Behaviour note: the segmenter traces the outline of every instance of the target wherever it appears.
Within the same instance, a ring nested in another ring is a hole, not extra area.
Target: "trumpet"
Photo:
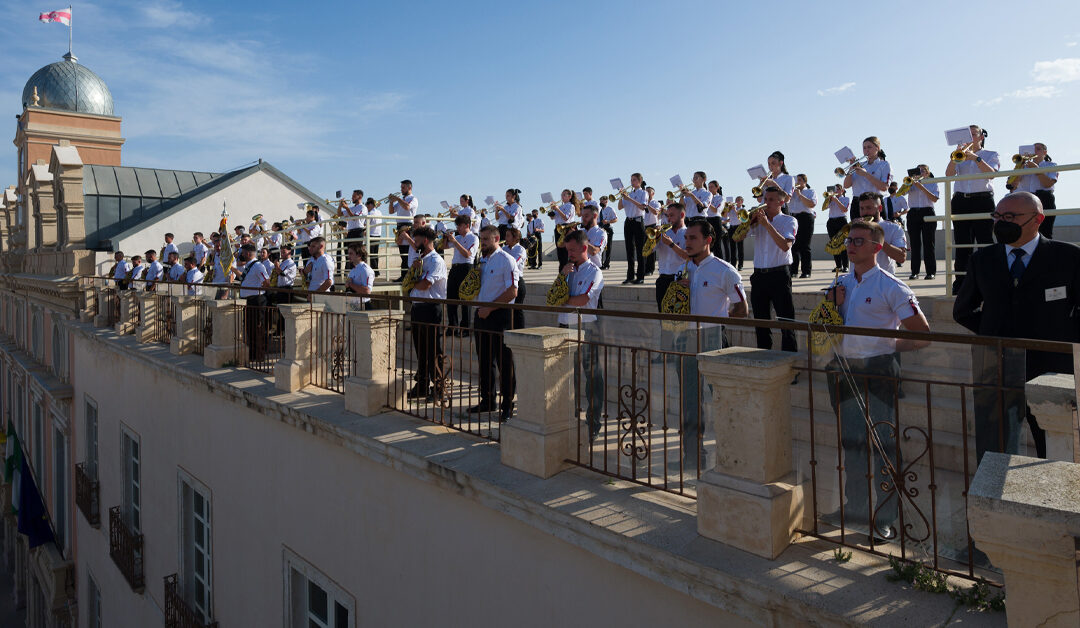
[[[756,214],[764,209],[766,205],[762,204],[747,210],[742,208],[736,213],[740,223],[735,229],[732,235],[732,239],[737,242],[745,239],[749,233],[751,222]]]
[[[447,210],[436,215],[437,220],[438,219],[443,219],[451,217],[451,211]]]
[[[836,194],[830,191],[826,191],[823,196],[823,201],[820,208],[820,211],[826,211],[829,207],[830,201]]]
[[[1017,153],[1012,156],[1012,160],[1014,165],[1014,169],[1021,169],[1026,163],[1031,162],[1035,165],[1034,162],[1036,155],[1032,154],[1023,154]],[[1014,186],[1018,183],[1022,175],[1014,175],[1007,178],[1007,184]]]
[[[658,244],[663,233],[671,229],[671,224],[664,223],[659,225],[651,225],[645,227],[646,236],[646,240],[642,248],[642,254],[645,258],[652,254]]]
[[[557,246],[564,246],[566,236],[577,229],[580,223],[578,222],[571,222],[560,225],[556,225],[557,238],[556,242]]]
[[[375,201],[375,206],[378,207],[384,203],[388,202],[391,196],[397,196],[393,193],[390,193],[382,198]]]
[[[966,159],[966,152],[975,146],[975,142],[973,141],[957,149],[950,154],[951,160],[955,163],[963,163]]]
[[[666,198],[670,201],[674,200],[683,194],[689,193],[688,185],[684,184],[673,190],[666,192]]]
[[[620,189],[614,193],[607,196],[608,200],[613,203],[617,201],[622,197],[626,195],[631,187],[627,186]]]
[[[751,195],[756,198],[763,196],[765,187],[767,183],[772,182],[774,187],[779,187],[774,180],[770,177],[766,177],[759,185],[753,187],[751,191]]]
[[[833,170],[837,177],[843,178],[853,173],[857,167],[864,167],[868,162],[868,157],[863,156],[846,166],[839,166]]]
[[[904,195],[908,193],[913,185],[917,182],[923,178],[922,176],[914,178],[910,176],[905,176],[902,181],[902,184],[897,191],[897,195]]]

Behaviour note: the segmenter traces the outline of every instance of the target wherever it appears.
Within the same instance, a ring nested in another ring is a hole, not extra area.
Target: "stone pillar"
[[[726,349],[699,354],[699,370],[712,390],[712,407],[717,446],[716,467],[703,474],[698,489],[698,530],[701,535],[773,560],[790,545],[803,518],[803,492],[793,473],[790,385],[794,374],[792,367],[798,356],[788,352],[733,347]],[[740,399],[739,403],[727,403],[732,399]]]
[[[307,313],[326,311],[326,305],[320,303],[302,304],[282,304],[278,306],[285,320],[285,356],[275,364],[274,371],[276,389],[288,392],[294,392],[300,390],[310,382],[311,374],[310,364],[313,338],[312,327],[312,317]]]
[[[141,310],[140,323],[133,333],[135,333],[137,342],[142,343],[152,342],[156,328],[156,320],[158,316],[158,302],[154,293],[141,292],[136,295]]]
[[[212,319],[212,331],[211,344],[204,348],[204,364],[211,368],[219,368],[230,362],[236,365],[240,364],[241,354],[246,358],[246,352],[238,352],[236,344],[237,340],[236,327],[241,314],[240,310],[245,301],[238,299],[207,301]]]
[[[197,334],[202,332],[197,328],[196,311],[199,297],[190,296],[175,297],[175,332],[170,345],[170,352],[175,355],[182,355],[192,353],[197,339]]]
[[[49,171],[49,167],[45,160],[39,159],[30,169],[27,188],[32,196],[34,227],[38,250],[55,250],[57,243],[57,214],[55,204],[53,174]]]
[[[113,320],[112,307],[113,299],[116,292],[116,287],[111,287],[95,286],[95,297],[98,307],[98,311],[93,320],[94,327],[106,327],[117,323]]]
[[[124,335],[133,333],[135,329],[135,322],[137,318],[138,308],[139,304],[137,300],[137,292],[131,289],[119,291],[120,299],[120,309],[119,320],[113,321],[115,331],[119,334]]]
[[[1003,573],[1008,597],[1006,607],[1008,626],[1049,626],[1074,627],[1080,625],[1080,590],[1078,586],[1078,538],[1080,534],[1080,465],[989,452],[984,455],[970,487],[967,502],[968,526],[975,543]]]
[[[1047,451],[1047,458],[1053,460],[1080,463],[1080,450],[1077,427],[1074,421],[1077,399],[1076,378],[1072,375],[1048,374],[1034,378],[1025,385],[1025,399],[1040,427],[1046,431]]]
[[[571,341],[575,331],[554,327],[540,327],[504,332],[505,343],[512,351],[518,385],[517,394],[517,417],[501,427],[500,446],[502,464],[542,478],[548,478],[568,467],[567,459],[572,457],[572,426],[574,355],[575,346]]]
[[[79,286],[82,293],[82,306],[79,312],[79,318],[80,322],[93,324],[93,312],[100,308],[99,289],[94,284],[98,280],[94,280],[90,283]]]
[[[4,252],[10,252],[15,249],[14,230],[16,223],[17,192],[15,186],[11,185],[4,190],[3,208],[4,218],[3,230]]]
[[[53,176],[56,203],[58,211],[57,220],[62,223],[58,228],[59,244],[63,250],[77,250],[86,248],[86,236],[84,219],[85,211],[85,203],[83,193],[83,163],[77,149],[66,140],[62,140],[53,149],[50,160],[49,169]]]
[[[352,349],[356,357],[354,373],[345,382],[345,410],[364,416],[376,415],[386,406],[397,406],[388,396],[396,391],[400,395],[404,394],[405,387],[396,385],[397,369],[393,368],[396,363],[396,351],[398,327],[403,315],[401,311],[377,310],[373,311],[349,312],[347,316],[353,345]]]

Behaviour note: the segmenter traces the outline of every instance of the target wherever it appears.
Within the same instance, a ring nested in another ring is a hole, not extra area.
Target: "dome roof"
[[[40,107],[83,113],[114,116],[112,95],[104,81],[92,71],[78,63],[76,58],[68,52],[62,61],[50,64],[40,69],[32,75],[25,85],[22,94],[22,103],[24,108],[33,105],[33,93],[36,86]]]

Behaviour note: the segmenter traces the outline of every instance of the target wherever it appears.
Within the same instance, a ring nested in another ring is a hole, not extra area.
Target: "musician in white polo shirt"
[[[885,492],[882,485],[894,485],[895,480],[881,470],[887,465],[875,446],[872,465],[873,481],[869,480],[867,467],[870,429],[866,418],[876,425],[875,436],[889,456],[889,466],[899,473],[901,461],[896,455],[894,424],[900,372],[896,353],[926,347],[930,342],[845,334],[837,350],[838,357],[830,366],[830,397],[840,416],[842,445],[845,459],[845,491],[844,524],[849,527],[860,527],[872,533],[876,542],[891,540],[898,534],[894,525],[898,510],[898,498],[895,491]],[[853,272],[838,277],[825,296],[836,304],[845,326],[928,332],[929,326],[912,291],[894,276],[882,271],[877,262],[886,238],[881,223],[858,221],[852,223],[846,245]],[[868,483],[874,484],[874,503],[868,499],[870,491]],[[875,517],[870,531],[871,512]]]
[[[355,189],[352,193],[351,198],[352,206],[346,206],[346,203],[342,200],[340,209],[343,217],[346,218],[347,239],[359,242],[364,237],[366,224],[364,217],[366,213],[366,208],[364,204],[364,195],[363,191],[359,189]]]
[[[418,200],[412,193],[413,185],[410,179],[400,181],[400,195],[388,194],[389,208],[389,214],[398,220],[396,227],[410,226],[418,208]],[[405,276],[409,267],[408,257],[411,246],[400,242],[398,247],[401,258],[401,274],[394,282],[400,282]]]
[[[645,240],[644,219],[644,214],[648,207],[648,193],[643,189],[644,181],[641,173],[633,173],[630,178],[632,188],[620,198],[618,208],[625,210],[624,231],[624,238],[627,260],[627,274],[623,284],[643,284],[646,269],[642,252]]]
[[[607,235],[606,244],[601,259],[601,270],[605,270],[609,268],[614,238],[614,230],[613,226],[618,220],[615,209],[610,205],[607,197],[602,197],[600,201],[600,210],[598,218],[598,223]],[[651,215],[647,213],[645,217],[646,223]],[[655,217],[653,219],[655,223]]]
[[[442,322],[441,307],[438,303],[414,301],[412,305],[410,318],[414,352],[417,357],[417,364],[414,387],[407,393],[407,398],[434,401],[439,387],[438,382],[440,377],[450,375],[441,371],[445,360],[442,341],[443,331],[440,327]],[[421,267],[420,277],[408,295],[414,298],[447,299],[446,287],[448,274],[443,256],[434,250],[435,232],[427,225],[413,229],[412,234]],[[436,390],[431,390],[434,383]]]
[[[308,281],[308,290],[314,292],[332,292],[334,281],[334,263],[330,256],[324,254],[325,244],[325,239],[320,236],[314,238],[309,242],[308,249],[312,260],[308,262],[303,271]]]
[[[812,268],[812,256],[810,244],[814,229],[814,223],[817,211],[815,191],[808,185],[806,174],[797,174],[791,196],[788,202],[789,215],[795,217],[798,225],[796,241],[793,246],[793,263],[791,267],[792,277],[807,278],[811,276]],[[798,271],[800,264],[802,268],[801,275]]]
[[[798,228],[796,218],[781,213],[785,193],[778,188],[771,186],[764,191],[764,207],[753,212],[750,219],[752,225],[748,233],[754,237],[754,270],[751,276],[751,305],[755,319],[770,319],[770,307],[779,319],[794,319],[794,309],[790,268],[793,259],[792,248]],[[797,343],[794,331],[786,329],[781,331],[781,347],[783,351],[797,352]],[[773,342],[770,328],[758,327],[756,331],[758,349],[771,349]]]
[[[505,243],[503,248],[515,261],[517,292],[514,303],[523,304],[526,294],[526,288],[524,280],[524,273],[527,251],[521,244],[521,233],[517,227],[509,226],[504,233]],[[514,309],[512,316],[512,329],[524,329],[524,311],[520,309]]]
[[[663,299],[670,285],[675,279],[677,274],[684,266],[684,262],[690,258],[685,249],[685,240],[686,228],[684,224],[685,209],[682,203],[674,202],[667,207],[666,211],[667,223],[672,226],[668,231],[661,235],[656,250],[659,273],[655,286],[655,295],[658,311],[660,310]]]
[[[992,182],[990,178],[955,181],[953,195],[951,209],[953,215],[981,215],[983,219],[955,221],[952,225],[954,243],[958,245],[988,245],[993,243],[991,214],[995,209]],[[959,163],[950,159],[945,172],[945,176],[998,172],[1000,164],[998,153],[984,148],[988,132],[975,124],[969,126],[973,140],[970,144],[960,147],[964,159]],[[955,250],[954,268],[958,273],[952,287],[953,294],[957,293],[973,248],[963,247]]]
[[[694,173],[692,178],[694,189],[682,192],[680,200],[684,205],[686,209],[686,216],[688,219],[698,217],[707,217],[712,198],[712,194],[706,187],[706,173],[703,171],[698,171]]]
[[[158,260],[156,251],[150,249],[145,252],[147,263],[147,268],[144,274],[145,285],[144,289],[147,293],[155,291],[157,282],[162,280],[164,276],[164,267]]]
[[[580,347],[580,359],[575,364],[575,381],[579,381],[583,372],[585,380],[584,391],[586,406],[586,418],[589,429],[589,441],[592,442],[602,426],[601,418],[604,401],[604,380],[600,362],[600,349],[595,343],[602,341],[596,314],[559,313],[558,318],[559,326],[565,328],[576,325],[580,322],[585,342]],[[598,309],[604,283],[602,272],[589,256],[589,243],[586,233],[581,229],[568,235],[565,242],[569,261],[559,271],[565,276],[569,287],[569,297],[566,307]],[[588,208],[595,213],[594,208]]]
[[[374,272],[367,262],[367,253],[362,243],[358,242],[353,242],[348,244],[347,253],[352,267],[346,281],[346,290],[355,294],[362,295],[358,298],[350,299],[349,308],[353,310],[366,310],[371,308],[371,296],[374,279]]]
[[[299,270],[295,261],[292,257],[293,249],[292,245],[287,244],[280,246],[280,258],[272,263],[271,275],[276,270],[277,274],[276,283],[278,290],[270,293],[271,304],[276,305],[284,303],[290,303],[294,300],[292,292],[297,274]]]
[[[511,311],[493,304],[505,304],[514,301],[517,292],[516,263],[508,253],[497,246],[500,238],[498,227],[489,224],[480,230],[481,257],[479,262],[482,266],[480,291],[475,300],[483,305],[477,308],[473,320],[473,332],[479,364],[479,404],[468,409],[469,413],[491,412],[499,408],[501,421],[508,421],[513,411],[513,403],[516,387],[512,352],[504,344],[503,334],[511,325]],[[501,403],[496,404],[494,369],[499,368]]]
[[[198,268],[196,259],[193,255],[185,258],[184,263],[185,272],[183,280],[186,285],[185,294],[188,296],[198,296],[202,293],[199,285],[203,283],[204,273]]]
[[[740,274],[732,265],[710,253],[716,235],[709,221],[699,217],[688,221],[685,233],[686,253],[689,259],[685,266],[688,278],[680,280],[690,288],[690,315],[744,318],[748,311]],[[701,435],[703,431],[698,410],[698,364],[695,358],[679,359],[678,367],[681,383],[683,462],[683,469],[692,470],[705,465]],[[716,323],[692,323],[690,329],[680,335],[675,348],[681,353],[698,353],[720,349],[725,346],[722,327]],[[704,395],[703,400],[709,399],[709,395]]]
[[[237,262],[230,271],[240,282],[239,297],[246,300],[244,312],[244,324],[245,342],[248,347],[248,360],[253,361],[261,361],[265,359],[269,335],[268,331],[272,312],[269,307],[269,301],[263,289],[269,285],[270,274],[265,265],[255,259],[256,253],[255,246],[250,244],[242,247],[238,252]]]
[[[864,220],[868,220],[878,223],[882,228],[884,235],[884,244],[877,256],[877,265],[890,274],[896,275],[897,264],[901,264],[906,260],[907,250],[907,243],[903,227],[893,222],[882,220],[882,195],[874,192],[869,192],[864,194],[858,199],[860,216]]]
[[[446,241],[453,250],[453,254],[447,282],[447,298],[453,300],[460,299],[460,286],[472,268],[479,249],[479,237],[471,231],[471,215],[459,213],[454,220],[456,230],[446,235]],[[447,305],[448,323],[453,336],[462,336],[466,335],[469,322],[469,307],[462,305]]]

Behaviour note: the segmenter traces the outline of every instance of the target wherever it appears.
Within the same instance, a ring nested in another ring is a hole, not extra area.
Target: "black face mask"
[[[1030,219],[1022,224],[1003,220],[999,220],[994,224],[993,231],[995,237],[998,242],[1007,245],[1011,245],[1019,240],[1022,236],[1022,228],[1029,222],[1034,219],[1033,215]]]

